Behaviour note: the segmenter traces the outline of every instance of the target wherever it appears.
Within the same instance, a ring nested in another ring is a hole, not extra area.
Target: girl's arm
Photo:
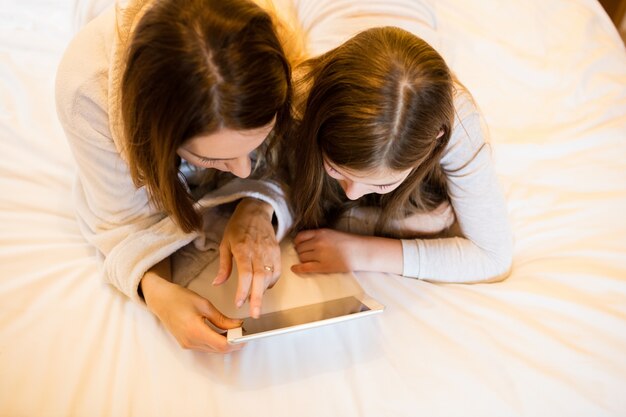
[[[358,235],[329,229],[318,229],[300,232],[294,239],[294,244],[301,263],[293,266],[292,271],[298,273],[327,273],[357,271],[371,271],[402,274],[403,270],[403,252],[401,241],[397,239]]]
[[[408,239],[402,240],[360,236],[326,229],[303,231],[293,240],[302,263],[291,268],[295,272],[341,272],[362,270],[394,273],[435,282],[451,282],[462,283],[495,281],[503,279],[508,275],[512,264],[513,241],[507,214],[506,204],[494,169],[490,146],[486,143],[480,115],[467,94],[460,96],[457,108],[457,119],[452,137],[441,162],[448,179],[449,198],[463,236],[437,239]]]
[[[492,150],[486,139],[487,132],[483,125],[481,116],[467,93],[462,92],[455,100],[457,116],[452,136],[440,163],[447,177],[448,194],[462,236],[434,239],[403,240],[404,258],[404,275],[436,282],[455,282],[460,283],[497,281],[506,278],[511,268],[513,249],[513,241],[505,199],[496,174],[492,157]]]

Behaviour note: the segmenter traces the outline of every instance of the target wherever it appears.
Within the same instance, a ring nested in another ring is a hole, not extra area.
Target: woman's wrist
[[[267,202],[250,197],[246,197],[241,200],[237,207],[237,210],[244,210],[250,213],[255,213],[267,215],[267,218],[271,221],[273,217],[274,211],[273,206],[268,203]]]
[[[149,309],[154,312],[153,307],[153,301],[158,298],[158,293],[164,290],[167,286],[171,285],[171,274],[169,257],[150,268],[147,272],[146,272],[140,281],[138,290],[143,297]]]

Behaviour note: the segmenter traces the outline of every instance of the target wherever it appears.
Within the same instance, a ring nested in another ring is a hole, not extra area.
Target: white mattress
[[[184,351],[147,310],[129,301],[101,280],[93,251],[83,240],[73,215],[71,191],[75,168],[55,114],[53,95],[54,71],[75,22],[94,4],[57,0],[3,0],[0,9],[0,416],[9,416],[461,416],[626,416],[626,71],[626,51],[608,17],[594,0],[533,0],[500,3],[487,0],[387,1],[363,11],[364,3],[301,1],[301,17],[312,29],[312,51],[323,50],[364,25],[396,24],[410,27],[419,16],[435,24],[436,32],[427,34],[475,96],[491,128],[497,169],[505,189],[516,241],[513,272],[504,283],[477,285],[440,285],[383,274],[357,273],[359,284],[387,307],[383,315],[250,343],[242,352],[225,356]],[[286,245],[285,262],[293,261],[293,251]],[[350,20],[333,20],[348,9]]]

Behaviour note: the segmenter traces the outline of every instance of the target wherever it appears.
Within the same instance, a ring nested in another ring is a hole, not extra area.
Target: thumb
[[[222,284],[229,278],[232,271],[232,254],[226,244],[221,244],[219,250],[219,268],[215,279],[212,284],[217,286]]]
[[[234,319],[226,316],[217,310],[218,309],[213,308],[206,316],[209,321],[218,328],[226,330],[236,328],[242,326],[244,320],[238,319]]]
[[[242,326],[243,321],[239,319],[233,319],[228,317],[223,314],[209,301],[200,297],[199,302],[195,303],[200,313],[214,325],[219,328],[225,330]]]
[[[305,273],[314,273],[321,272],[321,268],[320,268],[318,263],[312,262],[304,262],[306,263],[296,264],[291,266],[291,270],[292,272],[300,274]]]

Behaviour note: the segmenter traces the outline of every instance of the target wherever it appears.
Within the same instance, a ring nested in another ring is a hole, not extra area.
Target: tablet
[[[244,319],[241,327],[228,330],[227,339],[229,343],[235,344],[261,338],[320,326],[363,317],[382,312],[385,306],[368,297],[348,296],[346,297],[314,304],[263,314],[257,319],[249,317]]]

